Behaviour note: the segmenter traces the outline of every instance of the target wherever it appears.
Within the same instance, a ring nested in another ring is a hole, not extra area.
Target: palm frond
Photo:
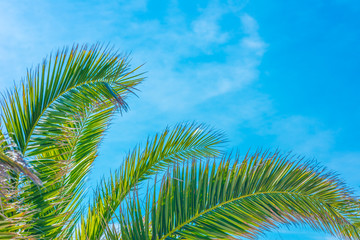
[[[125,100],[127,93],[133,93],[132,88],[142,81],[141,74],[135,74],[136,68],[131,71],[127,58],[109,49],[96,45],[89,48],[85,46],[81,47],[75,46],[71,49],[63,49],[51,57],[35,70],[29,71],[27,77],[20,86],[3,97],[2,104],[2,119],[7,134],[14,142],[17,147],[17,151],[21,156],[25,155],[29,159],[32,169],[39,173],[39,177],[45,185],[40,188],[34,184],[18,176],[14,180],[18,185],[25,188],[20,197],[28,204],[32,205],[34,215],[30,222],[30,227],[24,230],[45,239],[51,239],[70,235],[81,212],[78,208],[84,193],[84,181],[97,154],[97,148],[100,142],[103,132],[107,127],[110,119],[115,110],[128,110]],[[28,175],[35,179],[30,173]]]
[[[167,129],[162,133],[155,136],[152,140],[148,140],[144,148],[138,147],[130,154],[126,157],[123,164],[117,172],[114,173],[108,181],[103,181],[95,194],[95,198],[93,206],[89,208],[87,216],[81,220],[81,224],[76,234],[76,239],[100,239],[111,220],[115,211],[130,192],[140,183],[170,166],[175,163],[184,161],[190,158],[198,158],[210,156],[217,156],[220,152],[219,150],[220,144],[224,142],[221,132],[214,131],[202,125],[194,124],[190,125],[178,125],[172,130]]]
[[[111,102],[126,110],[127,106],[123,98],[128,91],[143,79],[138,74],[134,74],[137,69],[129,70],[129,64],[126,58],[111,50],[97,45],[89,47],[85,46],[81,47],[75,46],[70,50],[64,49],[49,57],[49,61],[45,60],[41,66],[29,72],[25,80],[14,91],[10,91],[6,94],[1,102],[2,108],[2,118],[7,132],[15,142],[21,152],[33,155],[43,152],[45,148],[53,146],[53,134],[58,134],[58,127],[70,116],[77,113],[80,107],[84,105],[105,104]]]
[[[359,213],[360,205],[349,189],[336,177],[322,168],[310,163],[303,163],[297,160],[292,161],[277,154],[256,153],[247,157],[241,162],[238,157],[232,165],[230,159],[224,159],[218,164],[192,162],[174,167],[172,172],[164,177],[159,194],[154,195],[151,213],[151,221],[152,239],[220,239],[255,238],[264,231],[268,231],[282,224],[306,225],[316,230],[324,231],[340,238],[359,239],[359,229],[356,225],[360,217]],[[127,213],[131,219],[121,225],[125,232],[131,232],[134,227],[138,228],[140,224],[138,218],[132,218],[131,214]],[[123,239],[129,239],[124,234]]]
[[[44,239],[68,239],[72,233],[81,213],[81,203],[85,195],[84,188],[86,176],[87,176],[97,155],[98,146],[101,142],[102,136],[108,125],[110,119],[113,114],[113,108],[95,108],[84,110],[81,116],[74,119],[69,119],[67,126],[64,126],[63,143],[62,148],[46,152],[39,158],[34,159],[31,163],[41,174],[40,176],[45,185],[40,189],[33,185],[29,185],[23,196],[31,203],[36,206],[37,211],[32,222],[32,226],[28,231],[40,236]],[[46,227],[47,231],[43,231]]]

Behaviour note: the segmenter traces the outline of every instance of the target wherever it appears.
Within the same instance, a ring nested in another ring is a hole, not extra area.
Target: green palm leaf
[[[37,212],[32,223],[30,230],[35,235],[40,235],[44,239],[64,239],[69,238],[77,222],[81,212],[80,204],[85,195],[84,189],[86,176],[87,176],[97,155],[97,150],[103,134],[113,113],[113,108],[107,108],[99,109],[95,108],[86,110],[81,117],[68,123],[66,130],[66,144],[60,149],[48,151],[40,157],[30,163],[36,167],[41,174],[40,176],[45,185],[40,189],[32,184],[28,187],[23,195],[29,202],[36,206]],[[43,231],[45,227],[48,231]]]
[[[115,212],[126,197],[138,184],[175,163],[184,161],[188,159],[210,156],[215,156],[220,153],[219,148],[223,140],[222,134],[212,130],[202,125],[193,124],[191,125],[178,125],[172,130],[167,129],[162,133],[155,136],[152,140],[148,140],[144,148],[139,147],[126,157],[123,164],[117,172],[107,181],[103,181],[96,193],[94,204],[89,210],[87,217],[83,219],[76,235],[76,239],[100,239],[111,220]]]
[[[143,79],[137,74],[133,74],[136,69],[130,71],[128,60],[117,53],[97,45],[88,48],[87,46],[79,47],[75,46],[71,50],[65,49],[50,56],[48,61],[45,60],[41,66],[34,70],[29,72],[26,79],[13,91],[8,92],[1,103],[3,112],[2,117],[7,133],[12,137],[22,153],[33,151],[32,155],[43,153],[45,148],[54,146],[53,139],[59,132],[58,128],[68,117],[76,114],[84,105],[105,104],[110,103],[117,104],[126,111],[127,107],[121,95],[126,93]]]
[[[356,223],[359,218],[359,203],[348,188],[332,174],[310,163],[302,164],[298,161],[290,161],[276,154],[263,154],[257,153],[252,156],[248,156],[240,163],[238,157],[232,165],[230,160],[222,160],[219,164],[199,163],[195,161],[187,164],[174,167],[173,171],[164,177],[158,196],[154,196],[151,211],[151,225],[152,239],[235,239],[239,237],[252,238],[281,224],[308,225],[314,229],[323,231],[342,238],[359,239],[359,230]],[[125,213],[127,221],[120,221],[123,232],[130,232],[141,228],[140,218],[135,218],[129,213]],[[127,235],[123,235],[123,239],[142,239],[140,238],[127,238]]]
[[[24,187],[21,196],[27,204],[32,205],[34,215],[30,222],[30,226],[26,231],[43,239],[66,238],[70,235],[81,213],[79,208],[84,192],[84,181],[97,154],[97,149],[102,135],[115,111],[128,109],[125,98],[128,93],[132,93],[132,88],[143,79],[129,69],[127,58],[100,46],[96,45],[89,48],[85,46],[60,51],[34,71],[30,71],[25,81],[21,84],[21,88],[9,93],[2,101],[2,118],[6,132],[18,147],[20,153],[30,157],[30,164],[38,173],[45,186],[40,188],[34,184],[17,177],[18,185]]]

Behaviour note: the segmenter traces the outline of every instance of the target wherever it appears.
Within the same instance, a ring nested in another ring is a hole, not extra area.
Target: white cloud
[[[193,19],[186,19],[174,3],[168,11],[171,15],[166,18],[177,20],[164,22],[157,19],[145,20],[134,15],[139,11],[145,12],[148,4],[143,0],[137,0],[128,4],[123,1],[98,4],[90,8],[86,8],[86,4],[79,2],[73,4],[65,2],[61,5],[50,4],[44,1],[37,1],[18,9],[18,3],[8,4],[3,3],[1,14],[3,23],[0,29],[0,35],[7,41],[2,41],[0,46],[0,69],[3,73],[0,80],[5,86],[9,79],[16,80],[24,76],[26,67],[31,67],[50,51],[60,46],[78,41],[93,42],[104,39],[122,47],[126,51],[133,50],[135,63],[148,62],[144,68],[149,71],[149,80],[144,85],[144,97],[151,103],[163,109],[175,108],[179,106],[178,102],[182,102],[185,108],[215,96],[240,89],[257,79],[258,74],[257,68],[261,61],[266,45],[257,34],[257,25],[255,20],[249,15],[242,13],[238,22],[233,22],[245,31],[238,39],[231,39],[226,31],[222,30],[220,22],[221,17],[234,11],[230,5],[220,5],[214,1],[209,3],[207,7],[201,10],[198,16]],[[214,54],[222,54],[226,61],[220,62],[214,58]],[[191,59],[207,57],[214,59],[205,62]],[[28,10],[36,7],[37,11],[29,13]],[[151,90],[157,88],[156,97]],[[168,98],[163,104],[159,99]],[[194,64],[187,63],[194,60]]]
[[[52,50],[65,45],[70,45],[74,42],[85,42],[92,43],[97,41],[110,42],[126,51],[133,50],[133,65],[147,63],[142,70],[147,71],[148,78],[141,87],[140,100],[133,100],[136,104],[132,111],[117,121],[131,126],[137,125],[134,129],[130,128],[125,129],[113,127],[111,132],[118,132],[113,136],[110,132],[108,138],[112,142],[123,141],[117,137],[119,132],[133,136],[135,142],[143,132],[150,133],[152,128],[161,129],[166,123],[170,124],[178,120],[191,120],[195,117],[206,120],[209,116],[201,110],[195,110],[211,104],[212,99],[236,92],[244,90],[258,79],[258,70],[266,45],[257,33],[258,29],[255,19],[243,12],[229,5],[212,1],[192,17],[185,15],[175,2],[167,6],[166,16],[142,17],[147,13],[148,3],[144,0],[125,2],[110,1],[105,3],[96,3],[90,7],[81,1],[55,3],[39,0],[23,5],[16,1],[0,4],[0,18],[2,22],[0,29],[0,66],[0,77],[1,89],[10,86],[8,79],[19,81],[25,74],[25,69],[37,63]],[[235,33],[229,34],[222,25],[222,17],[233,13]],[[233,101],[228,107],[216,119],[224,119],[228,115],[235,115],[239,109]],[[259,113],[249,111],[243,116],[256,116],[259,120]],[[252,105],[259,106],[256,99],[251,99]],[[242,120],[230,119],[232,123]]]
[[[158,98],[151,97],[157,105],[160,99],[164,97],[167,99],[166,104],[159,106],[165,110],[170,108],[187,107],[198,104],[210,98],[232,91],[237,91],[247,86],[258,78],[258,67],[266,47],[266,45],[256,33],[245,34],[233,44],[226,44],[225,39],[226,33],[221,32],[219,24],[215,21],[205,21],[202,15],[200,18],[195,20],[196,25],[195,29],[178,29],[174,32],[167,26],[158,26],[158,32],[161,32],[160,36],[156,38],[158,45],[150,49],[142,49],[140,54],[146,59],[149,59],[151,71],[151,85],[155,85],[158,90],[157,94]],[[218,60],[200,61],[196,61],[196,58],[206,57],[211,58],[212,53],[206,49],[214,49],[211,51],[219,51],[223,56],[226,61],[220,62]],[[202,31],[209,32],[209,35],[198,33]],[[239,21],[239,25],[248,23]],[[182,102],[180,107],[178,102]],[[207,25],[202,25],[206,22]]]
[[[230,10],[228,9],[222,8],[213,2],[209,4],[206,8],[202,10],[202,14],[195,20],[192,23],[192,30],[194,34],[194,38],[198,40],[194,41],[199,45],[199,47],[205,46],[209,44],[219,44],[224,43],[229,39],[228,33],[221,31],[221,26],[219,25],[219,21],[222,16]]]

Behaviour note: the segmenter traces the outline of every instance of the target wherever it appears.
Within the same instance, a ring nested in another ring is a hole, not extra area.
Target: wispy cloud
[[[136,14],[147,10],[147,3],[142,0],[137,0],[128,4],[124,2],[115,2],[93,5],[91,9],[81,2],[70,3],[65,1],[62,5],[51,5],[45,1],[40,1],[20,7],[16,2],[11,3],[2,3],[0,36],[2,36],[0,66],[3,73],[0,79],[4,86],[11,80],[18,79],[25,74],[25,69],[40,61],[41,57],[57,47],[74,42],[92,42],[104,40],[111,42],[127,51],[134,50],[134,62],[138,63],[147,62],[145,69],[150,71],[149,75],[151,79],[144,87],[145,97],[147,91],[156,105],[161,107],[160,98],[172,96],[169,100],[176,106],[179,101],[187,106],[217,95],[236,90],[245,86],[256,79],[258,74],[257,69],[266,46],[257,33],[257,25],[255,20],[245,13],[241,13],[237,21],[232,23],[244,31],[239,38],[231,38],[227,32],[223,30],[220,21],[224,15],[234,13],[234,7],[227,5],[220,5],[214,1],[209,3],[204,9],[198,9],[198,15],[188,19],[175,4],[169,5],[167,21],[161,21],[157,18],[143,19]],[[157,88],[157,98],[147,88]],[[170,103],[167,100],[164,106],[165,110]]]
[[[257,79],[258,75],[257,68],[261,62],[261,58],[267,45],[253,32],[244,33],[241,38],[237,39],[234,44],[228,44],[232,39],[228,39],[226,31],[221,31],[221,25],[214,19],[208,21],[205,13],[194,20],[191,28],[184,27],[180,29],[162,25],[155,23],[150,28],[155,30],[153,36],[144,40],[158,43],[149,49],[146,45],[137,49],[141,59],[149,59],[147,66],[151,70],[150,74],[149,89],[155,86],[158,91],[156,97],[149,91],[147,91],[156,105],[165,110],[172,108],[187,108],[197,104],[215,96],[242,89]],[[250,21],[243,21],[241,17],[238,21],[239,28],[251,28],[254,26],[246,26]],[[161,104],[161,99],[167,99],[166,104]],[[200,34],[198,27],[201,31],[205,31],[209,34]],[[246,19],[252,19],[247,14]]]
[[[258,110],[251,110],[249,106],[269,106],[267,98],[251,96],[247,92],[248,105],[244,98],[242,104],[239,98],[235,101],[225,96],[230,93],[235,95],[251,86],[258,78],[258,68],[267,45],[259,35],[256,20],[242,10],[240,5],[221,3],[212,0],[206,5],[196,8],[190,17],[175,1],[163,6],[162,13],[155,16],[149,13],[149,2],[142,0],[129,2],[121,1],[111,1],[101,4],[94,1],[91,5],[78,1],[64,1],[60,4],[39,0],[26,4],[20,4],[16,1],[6,3],[2,2],[0,8],[1,23],[0,30],[0,71],[1,88],[9,87],[14,79],[18,81],[25,73],[25,69],[41,61],[42,57],[58,47],[75,42],[94,42],[99,41],[110,42],[127,52],[133,50],[133,65],[146,63],[142,70],[148,71],[148,79],[141,87],[141,101],[131,100],[136,104],[132,111],[116,122],[137,127],[124,129],[115,124],[112,132],[121,132],[136,139],[141,135],[163,127],[167,123],[171,124],[179,120],[197,120],[204,121],[210,118],[221,120],[231,119],[226,123],[231,124],[256,116],[259,120]],[[231,31],[224,26],[223,19],[231,15],[233,27]],[[115,144],[126,142],[111,133],[108,138]],[[226,116],[239,116],[241,112],[243,117],[237,119]],[[218,127],[225,130],[220,120]],[[241,110],[239,106],[243,106],[250,111]],[[226,108],[216,104],[215,102],[223,104]],[[264,112],[264,107],[256,107]],[[126,146],[132,145],[131,140]]]
[[[110,42],[125,51],[133,51],[133,65],[146,63],[142,70],[147,71],[148,80],[141,86],[140,100],[131,99],[133,110],[117,120],[108,136],[106,144],[112,149],[119,144],[124,151],[148,134],[166,125],[185,120],[195,120],[207,122],[227,132],[234,145],[246,148],[258,142],[267,146],[274,146],[322,159],[327,159],[336,142],[335,131],[328,129],[311,116],[287,115],[277,112],[269,95],[256,89],[255,84],[259,79],[259,69],[263,56],[269,47],[260,35],[257,20],[241,9],[246,1],[239,4],[235,1],[211,1],[206,5],[194,9],[192,15],[187,14],[176,1],[163,5],[160,14],[151,14],[147,0],[98,2],[66,1],[59,3],[38,0],[26,3],[18,1],[0,2],[0,79],[1,89],[11,86],[13,80],[18,81],[25,73],[26,68],[32,66],[57,47],[78,42]],[[223,22],[228,16],[231,20],[231,30]],[[113,166],[114,160],[102,160],[104,165]],[[127,137],[119,138],[119,133]],[[105,168],[98,173],[107,172]]]

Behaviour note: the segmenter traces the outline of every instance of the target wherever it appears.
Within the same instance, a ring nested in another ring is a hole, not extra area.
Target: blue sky
[[[160,1],[144,0],[122,1],[8,1],[2,0],[0,6],[0,91],[8,88],[25,76],[26,69],[37,64],[52,51],[62,46],[77,43],[109,42],[125,52],[132,52],[133,65],[145,64],[143,70],[148,72],[146,82],[140,86],[139,98],[130,98],[131,111],[114,121],[101,147],[101,152],[90,177],[91,187],[103,175],[119,166],[126,152],[136,144],[145,140],[147,136],[162,130],[165,126],[184,121],[194,121],[203,122],[226,132],[229,139],[229,148],[237,148],[242,152],[259,147],[291,151],[317,161],[336,171],[358,192],[360,183],[358,173],[360,166],[360,104],[359,84],[360,50],[360,3],[355,0],[270,1],[260,0],[238,1]],[[266,239],[332,239],[327,236],[306,229],[282,228],[268,235]]]

